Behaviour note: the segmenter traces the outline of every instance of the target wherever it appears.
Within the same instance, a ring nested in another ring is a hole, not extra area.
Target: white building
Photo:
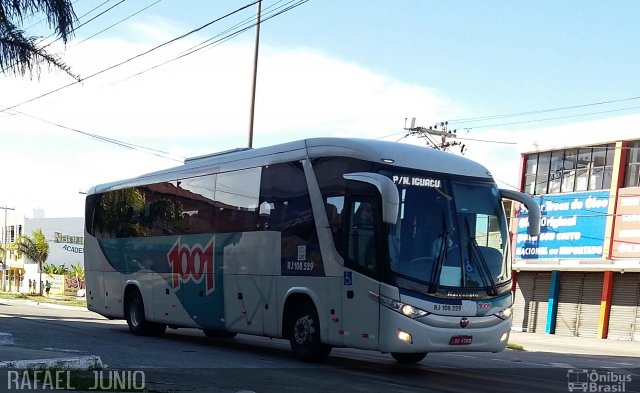
[[[7,267],[4,273],[1,290],[13,292],[27,292],[29,288],[28,283],[30,279],[36,282],[39,278],[38,265],[19,257],[14,247],[15,242],[20,235],[31,236],[34,231],[40,229],[49,245],[49,254],[45,263],[58,266],[64,265],[69,268],[78,263],[83,266],[84,238],[84,218],[80,217],[52,218],[26,218],[18,212],[9,211],[7,215],[7,223],[2,232],[7,251]]]

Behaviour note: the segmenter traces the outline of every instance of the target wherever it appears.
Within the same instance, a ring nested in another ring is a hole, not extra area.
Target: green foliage
[[[48,264],[46,262],[43,266],[43,272],[47,274],[54,275],[64,275],[68,273],[69,273],[69,269],[64,265],[57,266],[52,264]]]
[[[78,79],[58,57],[47,52],[44,47],[39,45],[41,37],[27,36],[20,26],[25,20],[31,20],[33,16],[40,18],[39,14],[43,14],[49,25],[65,44],[73,32],[73,24],[77,19],[73,9],[71,0],[40,0],[36,1],[16,0],[0,0],[0,68],[2,73],[11,73],[21,76],[39,74],[41,64],[45,64],[62,70],[73,77]]]
[[[44,263],[42,268],[43,272],[50,275],[55,274],[54,272],[55,266],[50,264]]]
[[[23,256],[30,261],[36,263],[44,263],[48,257],[49,249],[49,245],[42,233],[41,229],[36,229],[30,237],[23,235],[18,238],[15,245],[19,256]]]
[[[69,273],[69,275],[73,276],[82,281],[84,281],[85,275],[84,267],[80,265],[80,262],[76,262],[76,264],[72,264],[71,269]]]
[[[124,189],[122,190],[117,190],[104,194],[96,207],[94,219],[97,230],[106,235],[123,237],[142,236],[146,235],[144,228],[137,223],[140,213],[144,210],[146,198],[144,193],[136,189]]]
[[[130,237],[149,236],[152,231],[161,231],[163,235],[171,234],[171,228],[175,227],[175,223],[180,222],[182,218],[183,207],[181,203],[173,200],[160,198],[148,189],[142,187],[110,191],[98,197],[94,214],[94,224],[96,231],[107,237]]]
[[[43,264],[47,259],[49,251],[49,246],[40,228],[38,229],[32,233],[31,237],[23,235],[18,238],[15,244],[15,247],[19,256],[23,256],[28,260],[39,264],[39,271],[42,273]],[[40,295],[42,295],[42,285],[40,285]],[[41,273],[40,275],[40,281],[42,281]]]

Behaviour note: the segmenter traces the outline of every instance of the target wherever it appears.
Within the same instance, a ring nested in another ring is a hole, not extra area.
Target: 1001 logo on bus
[[[178,289],[181,284],[185,284],[190,281],[197,283],[205,282],[207,295],[215,290],[214,263],[214,248],[213,239],[203,248],[199,243],[192,246],[180,243],[179,237],[167,255],[169,265],[171,266],[173,275],[172,285],[174,289]]]

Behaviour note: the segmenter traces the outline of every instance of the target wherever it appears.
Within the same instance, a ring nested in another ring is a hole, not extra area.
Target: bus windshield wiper
[[[492,276],[491,272],[475,238],[471,234],[468,219],[465,219],[467,228],[467,232],[470,240],[469,242],[470,254],[474,256],[479,268],[479,272],[483,282],[485,283],[485,288],[488,283],[491,287],[493,295],[497,295],[497,287],[495,281]]]
[[[435,258],[433,269],[432,267],[431,275],[429,293],[435,293],[437,290],[439,284],[439,280],[443,265],[446,258],[448,249],[449,233],[446,226],[444,211],[443,213],[442,221],[443,223],[442,234],[440,237],[441,241],[436,259]]]

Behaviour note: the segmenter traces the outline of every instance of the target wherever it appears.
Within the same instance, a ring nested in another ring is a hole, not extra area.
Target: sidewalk
[[[515,344],[523,345],[525,351],[536,352],[541,352],[603,356],[640,357],[640,341],[623,341],[611,339],[604,339],[581,337],[570,337],[541,333],[533,333],[511,332],[509,342]]]
[[[75,369],[84,370],[94,368],[98,369],[104,366],[99,356],[93,355],[79,355],[75,353],[67,352],[43,350],[36,350],[8,345],[0,346],[0,369],[4,368],[21,369],[31,368],[40,369],[46,369],[54,367],[66,369]]]
[[[71,350],[67,351],[63,350],[40,350],[25,348],[19,346],[15,346],[12,334],[0,332],[0,369],[4,368],[21,369],[33,368],[37,369],[42,368],[50,368],[55,367],[60,368],[84,370],[94,368],[101,368],[106,366],[102,362],[100,357],[95,355],[81,355]],[[24,299],[6,299],[2,298],[0,302],[5,304],[18,303],[29,305],[35,307],[62,309],[68,309],[88,311],[86,308],[33,301]]]

